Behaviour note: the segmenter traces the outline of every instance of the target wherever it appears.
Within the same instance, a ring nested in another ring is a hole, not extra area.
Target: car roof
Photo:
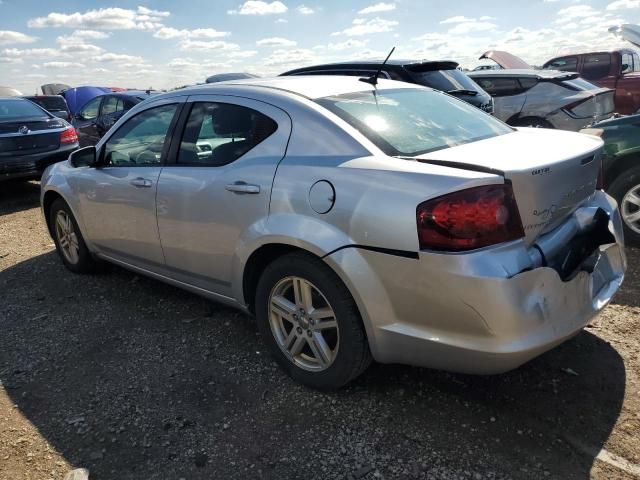
[[[361,60],[337,62],[307,66],[294,69],[287,71],[283,75],[295,72],[316,70],[320,69],[337,68],[347,68],[351,66],[379,66],[383,64],[384,59],[373,59],[369,60]],[[390,59],[384,64],[394,67],[401,67],[413,65],[429,64],[432,63],[453,64],[455,69],[459,63],[451,60],[437,60],[415,59]]]
[[[578,74],[574,72],[568,72],[556,70],[510,69],[502,69],[500,70],[487,70],[468,72],[468,74],[471,78],[482,77],[528,77],[542,79],[548,79],[568,77],[576,77]]]
[[[257,91],[278,91],[301,96],[312,99],[355,92],[374,90],[373,85],[360,81],[357,77],[336,75],[317,75],[315,76],[291,76],[234,80],[209,84],[198,85],[160,95],[155,99],[165,96],[173,96],[182,92],[186,92],[190,94],[214,94],[233,89],[237,90],[251,88]],[[394,81],[379,78],[377,89],[400,88],[425,88],[414,84]]]
[[[26,101],[30,101],[21,96],[0,96],[0,100],[15,100]]]
[[[149,97],[159,93],[159,92],[150,91],[150,92],[139,90],[141,91],[135,90],[129,90],[127,91],[107,93],[103,95],[110,95],[118,97],[137,97],[135,98],[144,97]]]
[[[560,59],[571,57],[591,55],[600,54],[605,54],[618,52],[619,53],[632,53],[638,54],[638,50],[631,48],[625,47],[627,48],[614,48],[606,50],[602,50],[583,52],[569,53],[564,55],[560,55],[552,58],[544,62],[544,66],[545,65],[554,61]]]

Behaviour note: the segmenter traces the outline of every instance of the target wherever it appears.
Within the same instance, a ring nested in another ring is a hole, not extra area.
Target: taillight
[[[78,137],[76,131],[73,127],[69,127],[60,133],[60,144],[63,144],[74,143],[78,142]]]
[[[420,249],[448,251],[466,251],[518,239],[524,237],[524,230],[511,185],[506,184],[475,187],[449,194],[423,202],[417,208],[417,224]]]
[[[566,111],[575,117],[584,118],[592,116],[595,112],[595,108],[591,105],[583,105],[587,101],[592,99],[594,97],[590,96],[588,97],[580,99],[564,106],[562,109]]]

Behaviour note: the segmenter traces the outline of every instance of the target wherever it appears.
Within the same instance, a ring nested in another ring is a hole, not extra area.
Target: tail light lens
[[[60,133],[60,144],[65,144],[74,143],[78,142],[78,137],[76,131],[73,127],[69,127]]]
[[[513,240],[524,237],[524,230],[511,185],[501,184],[476,187],[449,194],[421,203],[417,208],[417,225],[420,249],[448,251],[466,251]]]
[[[593,105],[584,103],[595,98],[591,96],[583,98],[564,106],[563,109],[575,117],[582,118],[592,117],[595,112],[595,108]]]

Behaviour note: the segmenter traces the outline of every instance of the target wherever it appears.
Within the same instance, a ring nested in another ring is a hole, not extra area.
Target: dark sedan
[[[40,177],[44,169],[49,165],[66,159],[70,153],[78,148],[78,139],[75,129],[65,120],[58,118],[32,102],[23,98],[15,97],[0,97],[0,180],[19,178],[27,179]]]
[[[127,92],[108,93],[94,98],[84,105],[75,116],[72,122],[77,131],[81,147],[95,145],[102,137],[116,122],[125,113],[139,103],[153,95],[155,92],[145,91],[125,91]]]

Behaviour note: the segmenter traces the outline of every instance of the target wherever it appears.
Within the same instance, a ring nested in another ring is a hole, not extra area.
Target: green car
[[[640,114],[621,117],[614,118],[600,122],[581,132],[599,135],[605,141],[605,155],[603,161],[603,175],[605,190],[617,200],[624,221],[625,237],[626,243],[640,247]]]

